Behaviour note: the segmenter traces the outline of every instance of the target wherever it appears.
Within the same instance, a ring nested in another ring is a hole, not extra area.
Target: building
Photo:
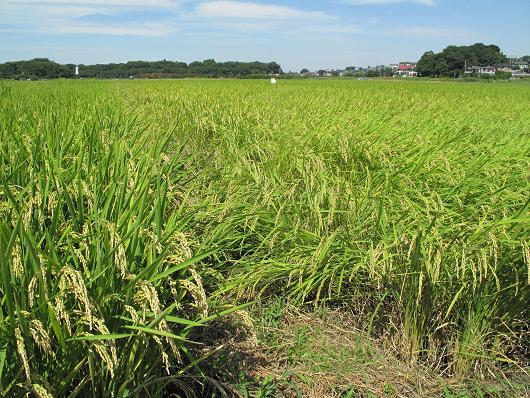
[[[513,72],[513,68],[512,64],[496,64],[495,67],[496,71],[507,72]]]
[[[524,70],[517,69],[512,72],[512,77],[513,79],[524,78],[530,78],[530,73]]]
[[[468,68],[464,73],[465,75],[470,76],[494,76],[497,70],[496,67],[488,66],[475,66]]]
[[[414,62],[400,62],[397,67],[397,69],[394,73],[394,76],[407,77],[415,77],[417,76],[416,67],[416,63]]]
[[[526,70],[530,67],[529,66],[528,62],[521,60],[512,60],[511,63],[511,65],[514,70],[518,69],[519,70]]]
[[[477,69],[477,74],[480,75],[495,75],[497,69],[494,67],[487,66],[483,67],[476,67]]]

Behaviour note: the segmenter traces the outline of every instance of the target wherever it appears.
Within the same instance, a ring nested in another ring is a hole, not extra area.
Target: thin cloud
[[[300,30],[304,32],[314,33],[318,34],[339,35],[357,33],[363,32],[363,28],[361,26],[353,25],[347,25],[334,24],[330,25],[314,25],[308,26]]]
[[[259,18],[280,19],[316,17],[321,18],[331,18],[326,13],[306,11],[287,6],[279,5],[268,5],[248,2],[226,1],[213,1],[200,4],[196,9],[197,15],[205,17],[245,18],[248,19]]]
[[[135,7],[140,7],[144,8],[155,7],[172,7],[179,3],[179,1],[169,0],[50,0],[28,1],[11,1],[7,0],[6,4],[29,4],[38,5],[53,4],[86,5],[112,6]]]
[[[400,3],[414,3],[429,6],[434,6],[437,2],[434,0],[341,0],[339,1],[346,4],[355,5],[384,5]]]
[[[99,14],[103,15],[106,14],[111,14],[118,11],[116,10],[105,7],[83,5],[61,6],[55,5],[53,6],[48,6],[39,13],[41,18],[45,17],[56,18],[62,18],[73,19],[83,17],[90,15]]]
[[[17,2],[9,1],[5,2],[4,11],[0,18],[0,24],[7,21],[12,25],[9,30],[3,29],[2,31],[8,33],[34,31],[32,32],[59,34],[67,33],[74,34],[85,34],[131,36],[167,36],[176,30],[176,23],[161,22],[159,17],[153,17],[156,11],[144,12],[148,9],[166,13],[168,21],[180,7],[184,0],[40,0],[39,2],[23,1]],[[135,18],[133,13],[141,13],[145,15],[145,19]]]
[[[463,38],[468,37],[474,33],[466,29],[459,28],[455,27],[429,27],[417,26],[415,27],[406,27],[397,29],[397,33],[406,36],[424,37],[439,38],[439,37],[443,38],[447,37],[456,38]]]
[[[265,22],[267,21],[259,22],[253,21],[249,22],[242,20],[235,21],[231,20],[229,21],[222,21],[218,22],[214,25],[217,29],[225,31],[232,32],[245,33],[251,31],[268,31],[277,30],[278,26],[277,21],[271,22]]]
[[[155,37],[166,36],[174,31],[175,29],[169,26],[161,24],[157,25],[153,24],[141,24],[143,25],[120,26],[110,26],[88,25],[79,25],[63,26],[53,29],[54,33],[83,34],[97,34],[123,36],[134,36]]]

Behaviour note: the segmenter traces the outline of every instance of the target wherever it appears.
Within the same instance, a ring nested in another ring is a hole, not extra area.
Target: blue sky
[[[278,61],[285,70],[337,68],[353,65],[372,65],[418,59],[427,50],[439,51],[449,44],[495,43],[509,56],[530,55],[530,0],[305,0],[243,1],[191,0],[0,0],[0,62],[38,57],[46,57],[61,62],[90,64],[95,63],[167,59],[188,62],[210,58],[220,61],[233,60]]]

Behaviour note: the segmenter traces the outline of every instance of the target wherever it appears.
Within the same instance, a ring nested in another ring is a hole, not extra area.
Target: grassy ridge
[[[1,302],[0,379],[3,391],[16,394],[43,389],[60,397],[68,392],[123,395],[164,389],[166,367],[173,376],[186,367],[189,343],[184,341],[195,324],[208,316],[200,272],[213,297],[239,296],[246,300],[269,294],[282,294],[295,303],[345,302],[364,316],[366,330],[374,336],[393,335],[400,355],[448,372],[465,375],[491,364],[518,362],[528,354],[528,320],[530,316],[529,192],[530,114],[528,85],[487,85],[387,82],[291,81],[273,87],[264,81],[84,82],[11,83],[0,87],[0,222]]]

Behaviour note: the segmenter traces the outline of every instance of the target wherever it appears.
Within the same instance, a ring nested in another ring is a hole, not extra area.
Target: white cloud
[[[30,4],[37,5],[51,4],[88,5],[113,6],[136,7],[148,8],[151,7],[171,7],[178,3],[178,1],[170,0],[39,0],[38,2],[34,1],[13,1],[7,0],[6,3],[11,4]]]
[[[414,3],[431,6],[435,6],[436,0],[340,0],[340,2],[353,5],[380,5],[396,3],[406,3],[404,2]]]
[[[115,12],[115,10],[106,7],[92,6],[75,6],[77,5],[67,6],[68,5],[62,6],[55,5],[53,6],[47,6],[46,9],[37,14],[42,18],[47,16],[57,18],[62,18],[73,19],[95,14],[107,14]]]
[[[59,33],[112,35],[143,36],[165,36],[174,31],[175,27],[170,22],[158,23],[150,20],[144,23],[125,22],[121,23],[112,22],[112,18],[101,22],[88,24],[81,22],[79,18],[94,15],[118,15],[122,12],[158,9],[168,10],[168,16],[180,9],[180,5],[186,0],[56,0],[24,1],[0,0],[0,6],[3,10],[0,14],[0,24],[10,24],[9,32]]]
[[[248,2],[226,1],[214,1],[203,3],[198,6],[196,10],[197,14],[204,17],[218,17],[245,18],[249,19],[254,18],[284,19],[293,18],[305,18],[309,17],[330,18],[330,16],[320,12],[312,12],[300,10],[292,7],[280,5],[268,5]]]
[[[362,27],[357,25],[350,25],[333,24],[329,25],[314,25],[308,26],[300,30],[306,32],[327,35],[345,35],[354,33],[358,33],[363,31]]]
[[[90,34],[99,34],[123,36],[166,36],[175,30],[172,27],[160,24],[143,24],[139,25],[119,26],[80,25],[70,25],[57,27],[52,29],[54,33]]]
[[[209,0],[39,0],[0,0],[0,4],[6,4],[0,16],[0,24],[11,24],[4,27],[4,31],[8,28],[12,31],[32,31],[36,33],[132,36],[166,36],[177,30],[184,32],[189,31],[203,30],[207,32],[218,31],[234,34],[250,31],[275,32],[280,35],[297,31],[306,35],[333,35],[340,36],[359,32],[360,26],[345,23],[341,18],[319,11],[311,11],[286,5],[257,3],[251,1]],[[168,17],[162,21],[148,20],[142,23],[118,17],[129,11],[137,12],[149,8],[167,11]],[[79,19],[86,16],[95,16],[89,20]],[[111,17],[97,19],[103,14]],[[116,20],[111,16],[116,14]]]
[[[216,27],[222,30],[233,32],[238,32],[245,33],[249,31],[267,31],[278,30],[278,26],[277,21],[271,22],[266,21],[260,22],[253,21],[249,22],[243,20],[233,21],[234,20],[224,21],[225,20],[215,23]]]

